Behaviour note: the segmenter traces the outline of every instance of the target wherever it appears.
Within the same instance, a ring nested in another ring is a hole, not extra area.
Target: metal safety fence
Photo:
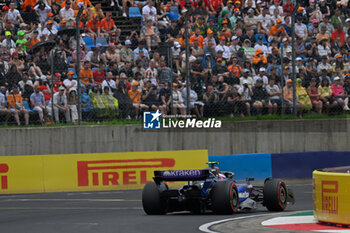
[[[344,31],[341,22],[328,22],[331,17],[325,13],[321,13],[323,22],[317,25],[320,20],[306,12],[307,7],[295,2],[295,9],[282,20],[282,14],[274,16],[269,23],[249,23],[252,18],[273,14],[264,10],[284,5],[264,2],[265,8],[251,7],[231,6],[236,1],[229,1],[215,13],[209,5],[209,14],[193,2],[181,3],[165,3],[149,1],[134,5],[127,1],[110,1],[105,3],[85,1],[26,1],[22,4],[15,2],[7,2],[3,4],[1,15],[0,52],[0,124],[20,125],[27,124],[47,124],[71,122],[79,124],[83,121],[102,121],[120,119],[140,119],[144,111],[160,111],[162,115],[172,115],[202,117],[240,117],[262,115],[275,115],[279,116],[291,114],[299,116],[310,114],[343,114],[350,110],[348,105],[350,94],[349,30],[345,32],[348,38],[342,37]],[[348,8],[340,6],[331,9],[345,22],[350,22]],[[307,25],[305,34],[301,31],[302,25]],[[157,17],[148,12],[155,10]],[[292,24],[287,23],[291,15]]]

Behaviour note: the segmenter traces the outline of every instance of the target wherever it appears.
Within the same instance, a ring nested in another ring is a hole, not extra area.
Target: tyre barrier
[[[328,168],[320,170],[315,170],[313,173],[313,190],[314,212],[314,216],[319,222],[328,224],[332,224],[343,227],[349,227],[350,225],[350,166],[345,167]]]

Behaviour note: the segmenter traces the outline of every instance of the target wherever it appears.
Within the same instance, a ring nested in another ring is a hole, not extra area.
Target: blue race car
[[[256,203],[260,203],[270,211],[283,211],[286,207],[288,203],[294,203],[294,196],[292,190],[288,188],[284,181],[279,179],[266,179],[263,186],[257,186],[253,187],[250,183],[254,178],[247,178],[247,183],[238,183],[233,180],[235,174],[231,172],[220,172],[216,166],[217,162],[209,162],[209,167],[201,170],[180,170],[154,171],[154,182],[148,183],[145,186],[142,193],[142,203],[145,212],[150,215],[156,215],[179,211],[190,211],[193,213],[203,213],[210,210],[217,214],[232,214],[238,211],[256,208]],[[170,189],[164,181],[188,181],[187,184],[179,189]]]

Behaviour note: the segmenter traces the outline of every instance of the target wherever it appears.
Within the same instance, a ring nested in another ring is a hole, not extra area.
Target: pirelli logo
[[[322,181],[322,212],[326,213],[337,214],[338,212],[338,181]]]
[[[159,158],[155,159],[138,159],[116,160],[107,160],[85,161],[77,161],[78,185],[80,187],[91,186],[98,186],[121,185],[144,184],[151,181],[147,180],[149,170],[151,168],[157,169],[162,168],[171,168],[175,166],[175,160],[171,158]]]
[[[8,176],[5,174],[9,171],[9,167],[6,163],[2,163],[1,165],[0,163],[0,189],[3,190],[7,190],[8,188]]]

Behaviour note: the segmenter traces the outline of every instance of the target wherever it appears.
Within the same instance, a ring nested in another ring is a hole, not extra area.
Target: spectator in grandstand
[[[76,94],[77,91],[75,87],[71,87],[67,92],[67,106],[70,117],[68,120],[70,122],[76,123],[78,121],[78,117],[77,104],[77,100],[78,98]]]
[[[12,40],[11,35],[12,37],[12,33],[10,31],[6,31],[5,34],[5,39],[2,40],[2,44],[5,48],[6,46],[7,52],[8,50],[11,54],[15,49],[16,47],[16,43]]]
[[[272,109],[271,113],[275,115],[276,115],[279,107],[281,107],[281,97],[282,93],[278,85],[275,84],[275,79],[271,78],[269,80],[269,85],[266,86],[266,90],[269,96],[269,100],[271,104],[272,108]]]
[[[99,42],[96,46],[97,47],[92,48],[92,51],[89,51],[86,55],[84,59],[85,61],[89,61],[92,67],[99,67],[99,63],[101,62],[102,58],[102,54],[101,49],[102,51],[102,46]]]
[[[12,91],[7,96],[7,101],[9,110],[13,113],[15,119],[18,126],[20,126],[21,125],[19,117],[20,113],[22,115],[23,113],[25,120],[25,125],[28,125],[29,123],[29,114],[27,110],[23,108],[23,100],[21,95],[17,86],[13,86]]]
[[[44,2],[40,2],[34,6],[34,10],[36,11],[39,16],[39,20],[42,24],[46,23],[46,22],[48,18],[48,14],[50,13],[51,9],[51,7]],[[51,12],[52,15],[51,18],[53,15]]]
[[[106,17],[102,19],[100,23],[101,29],[101,34],[108,40],[110,35],[113,33],[116,33],[117,29],[117,28],[114,21],[111,16],[112,16],[110,12],[107,12],[106,15]]]
[[[81,81],[85,86],[87,86],[92,83],[94,83],[93,74],[93,73],[90,67],[90,62],[88,61],[84,61],[83,67],[80,71]]]
[[[116,86],[116,82],[113,80],[114,76],[113,77],[112,71],[111,73],[110,71],[106,73],[106,78],[102,83],[102,90],[103,88],[103,91],[106,86],[109,88],[109,92],[112,96],[113,95],[117,88]]]
[[[252,89],[252,93],[253,93],[252,97],[252,101],[253,105],[252,106],[256,109],[258,114],[262,114],[262,111],[264,107],[267,107],[268,109],[268,113],[271,114],[272,112],[272,105],[269,101],[269,96],[267,92],[265,87],[263,87],[264,84],[262,79],[258,79],[255,84],[255,85]]]
[[[95,39],[97,38],[95,37],[100,37],[101,35],[101,25],[98,16],[95,16],[89,20],[86,25],[87,34]]]
[[[46,103],[44,95],[41,91],[40,93],[40,87],[39,85],[35,85],[34,88],[34,92],[30,97],[31,104],[33,107],[33,111],[38,112],[39,116],[40,123],[43,124],[46,122],[49,122],[49,109],[46,105]]]
[[[29,79],[29,76],[27,72],[23,72],[22,76],[22,80],[18,82],[18,84],[20,88],[22,94],[23,100],[29,102],[30,95],[34,92],[33,85],[34,87],[32,80]]]
[[[9,4],[9,8],[10,8],[5,16],[5,17],[4,21],[6,22],[8,21],[13,24],[17,27],[18,27],[20,23],[24,23],[24,22],[19,11],[20,10],[15,9],[15,4],[16,3],[12,2]]]
[[[59,88],[59,92],[56,92],[53,97],[54,113],[55,118],[55,122],[58,123],[60,122],[59,117],[60,113],[62,113],[66,116],[65,117],[66,122],[70,122],[70,117],[69,110],[67,104],[67,98],[65,92],[66,90],[64,86],[60,86]]]
[[[149,53],[153,48],[157,47],[160,41],[159,32],[157,28],[158,27],[153,26],[153,22],[151,19],[147,19],[146,24],[142,29],[141,32],[141,40],[146,40],[147,45]]]
[[[293,81],[290,79],[289,78],[286,82],[286,84],[283,89],[283,95],[286,112],[287,111],[293,112]],[[297,111],[301,114],[300,104],[297,96],[296,103]]]
[[[277,19],[275,25],[271,27],[270,34],[270,40],[281,41],[281,38],[289,38],[289,37],[285,29],[282,24],[282,19]]]
[[[53,26],[53,22],[54,21],[50,20],[46,22],[46,26],[43,30],[39,36],[41,39],[42,40],[49,40],[50,36],[56,36],[58,31]]]
[[[187,115],[186,114],[186,109],[184,103],[184,101],[182,97],[182,91],[183,87],[181,86],[180,88],[179,84],[178,84],[174,82],[173,85],[173,89],[171,99],[172,97],[173,103],[173,112],[176,116],[178,112],[183,116]]]
[[[262,80],[263,82],[263,84],[264,88],[267,84],[268,86],[268,79],[266,75],[265,76],[266,70],[264,67],[260,67],[262,68],[259,68],[259,72],[258,75],[254,76],[254,82],[255,84],[258,80]]]
[[[229,89],[224,98],[224,101],[225,107],[230,115],[231,119],[232,118],[236,115],[237,116],[243,116],[244,110],[245,112],[245,107],[244,98],[238,93],[239,85],[230,85]]]
[[[331,72],[332,67],[328,61],[328,59],[327,55],[325,55],[321,57],[321,63],[319,63],[319,65],[317,67],[317,72],[320,73],[321,73],[322,70],[326,70],[327,72]]]
[[[142,92],[142,103],[146,105],[148,108],[149,109],[154,111],[159,110],[163,110],[159,108],[160,104],[159,99],[159,95],[157,91],[157,87],[153,85],[151,81],[147,81],[146,84],[146,85]]]
[[[124,45],[120,52],[120,56],[121,62],[133,62],[134,60],[134,53],[132,49],[130,49],[131,42],[130,40],[126,40]]]
[[[342,108],[346,111],[349,111],[350,109],[348,105],[349,105],[350,89],[350,74],[348,74],[345,76],[343,88],[345,92],[345,96],[346,98],[344,100],[344,108]]]
[[[103,92],[101,96],[102,102],[105,106],[107,111],[108,117],[110,117],[112,118],[117,116],[118,114],[118,108],[119,104],[117,99],[112,96],[109,92],[109,88],[110,87],[106,86],[103,88]]]
[[[135,119],[138,119],[140,112],[141,111],[146,111],[149,109],[147,105],[141,103],[141,100],[142,94],[139,90],[138,88],[139,86],[139,82],[135,81],[134,83],[133,81],[131,88],[128,92],[128,95],[131,100],[136,114]],[[120,102],[120,107],[122,107],[121,103]]]
[[[327,79],[323,79],[318,87],[318,91],[320,98],[321,102],[322,100],[322,105],[326,107],[326,113],[329,114],[330,107],[331,108],[332,108],[336,107],[337,103],[333,100],[332,95],[332,89],[330,85],[329,84],[329,80]],[[315,84],[316,84],[316,80],[312,80]]]
[[[144,49],[145,41],[143,40],[141,40],[138,45],[138,46],[134,51],[134,62],[136,62],[136,60],[143,57],[143,56],[147,58],[148,59],[150,59],[148,50],[145,47]]]
[[[119,64],[120,62],[120,55],[117,50],[115,45],[113,43],[109,43],[107,48],[105,52],[101,56],[101,58],[105,64],[110,64],[111,62]]]
[[[208,117],[216,115],[215,112],[217,112],[219,108],[220,110],[219,97],[216,91],[215,92],[212,84],[208,84],[210,85],[207,85],[206,92],[203,97],[204,103],[204,115]]]
[[[339,107],[343,108],[344,106],[344,99],[346,98],[346,94],[345,93],[342,85],[340,85],[340,78],[335,76],[333,84],[331,86],[332,91],[332,95],[334,99],[335,100],[333,101],[337,103]]]
[[[321,114],[322,112],[323,103],[322,102],[320,98],[320,95],[319,90],[316,86],[316,80],[312,79],[310,83],[310,85],[307,89],[307,93],[311,102],[310,103],[310,109],[311,109],[313,105],[315,109],[318,114]],[[303,108],[305,109],[305,104],[309,105],[309,100],[305,100],[305,97],[304,99],[299,97],[301,103],[304,107]],[[304,100],[304,104],[303,102]]]
[[[146,5],[142,8],[142,13],[143,19],[145,22],[149,19],[155,22],[157,21],[157,10],[154,6],[153,7],[154,3],[152,0],[148,0]]]
[[[72,79],[74,78],[74,73],[71,69],[67,74],[67,79],[64,80],[63,83],[67,90],[71,89],[72,87],[77,88],[77,81]]]
[[[17,85],[18,82],[21,81],[22,77],[19,72],[17,68],[16,64],[11,64],[10,62],[10,68],[8,72],[5,76],[4,79],[5,79],[5,83],[6,87],[10,90],[14,87],[13,86]]]
[[[7,125],[8,121],[11,116],[11,112],[10,110],[6,108],[6,99],[4,94],[3,91],[4,89],[6,92],[6,87],[2,86],[1,85],[0,98],[0,113],[2,116],[5,115],[5,125]]]
[[[307,92],[305,88],[302,85],[302,81],[299,77],[296,81],[297,81],[296,88],[296,94],[298,97],[298,98],[300,105],[301,111],[307,111],[309,114],[312,108],[312,104],[310,98],[312,96],[308,96],[310,95],[310,91]],[[319,103],[317,99],[317,104],[315,100],[315,106],[319,107],[318,106]],[[316,92],[317,92],[317,88],[315,87]],[[308,90],[310,90],[310,86]],[[318,107],[317,110],[319,110]],[[322,111],[322,106],[321,109]]]
[[[258,48],[255,53],[253,57],[253,60],[252,60],[256,70],[260,70],[260,68],[263,68],[267,66],[267,58],[266,58],[262,49]],[[266,81],[265,86],[267,83]]]

